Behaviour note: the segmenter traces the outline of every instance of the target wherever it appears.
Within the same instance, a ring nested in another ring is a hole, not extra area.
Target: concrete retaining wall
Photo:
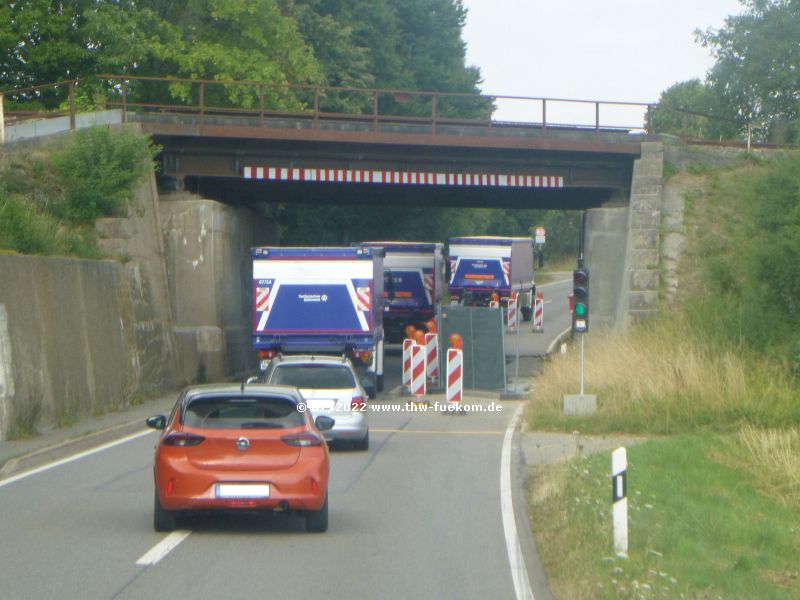
[[[152,395],[195,381],[223,379],[250,371],[255,367],[251,344],[251,285],[249,249],[252,245],[277,244],[276,226],[245,208],[233,207],[185,194],[168,195],[160,201],[152,172],[143,179],[125,217],[101,219],[95,224],[100,248],[114,260],[99,261],[0,254],[0,378],[0,438],[78,421],[83,416],[104,413],[127,404],[138,396]]]
[[[275,225],[246,208],[230,206],[186,193],[161,195],[159,207],[165,246],[165,255],[170,284],[170,303],[175,325],[176,342],[179,348],[178,378],[183,382],[202,380],[217,380],[250,372],[255,368],[254,357],[251,347],[252,292],[250,250],[252,246],[278,243]]]
[[[146,360],[139,351],[140,340],[134,323],[132,291],[125,268],[115,261],[97,261],[6,255],[0,255],[0,281],[14,283],[0,288],[0,330],[6,329],[0,336],[0,378],[5,380],[0,396],[1,436],[14,429],[64,424],[76,421],[80,416],[101,413],[123,405],[136,393],[141,382],[140,365]]]

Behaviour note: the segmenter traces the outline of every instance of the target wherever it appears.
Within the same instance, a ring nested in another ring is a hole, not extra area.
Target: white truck
[[[448,244],[450,277],[448,288],[451,301],[471,306],[488,306],[490,301],[494,299],[500,303],[507,302],[516,293],[519,309],[524,321],[531,321],[533,314],[533,300],[535,292],[533,258],[533,239],[527,237],[473,236],[449,238]]]
[[[261,371],[265,370],[270,359],[280,354],[318,354],[347,355],[356,367],[363,367],[374,380],[377,392],[383,390],[384,341],[383,318],[383,249],[360,247],[322,247],[316,248],[258,247],[251,250],[253,265],[253,347],[257,354]]]
[[[419,330],[427,331],[427,323],[436,318],[436,310],[442,299],[444,286],[444,261],[443,254],[444,244],[437,243],[387,241],[373,241],[361,244],[368,247],[376,247],[385,249],[384,265],[384,325],[386,332],[387,341],[400,342],[405,336],[405,328],[410,325]]]

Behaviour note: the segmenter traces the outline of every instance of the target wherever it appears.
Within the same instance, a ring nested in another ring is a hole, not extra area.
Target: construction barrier
[[[509,300],[508,307],[507,327],[511,331],[517,330],[518,325],[518,317],[517,302],[516,298]]]
[[[425,342],[426,377],[434,384],[438,383],[439,375],[438,344],[438,335],[434,333],[426,333],[424,338]]]
[[[412,344],[411,374],[411,395],[419,397],[426,395],[426,373],[425,348],[418,344]]]
[[[462,399],[463,389],[463,351],[456,349],[447,349],[447,370],[446,393],[446,399],[448,403],[460,403]]]
[[[537,292],[534,304],[534,332],[543,332],[544,306],[544,297],[543,292]]]
[[[402,385],[410,389],[411,385],[412,348],[415,343],[412,339],[407,338],[403,340],[402,361]]]
[[[489,308],[492,309],[498,309],[499,307],[499,302],[494,300],[491,300],[489,303]]]

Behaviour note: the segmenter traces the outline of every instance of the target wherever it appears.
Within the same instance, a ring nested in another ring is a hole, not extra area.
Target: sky
[[[723,27],[726,16],[740,14],[745,10],[738,0],[461,0],[468,11],[463,37],[467,45],[467,64],[479,67],[484,82],[480,87],[485,94],[547,98],[652,103],[673,84],[695,78],[703,79],[714,61],[710,51],[694,41],[694,30]],[[547,102],[547,123],[595,123],[595,104]],[[494,119],[514,121],[542,121],[541,102],[514,100],[498,100]],[[601,105],[601,124],[635,126],[643,121],[644,107]]]

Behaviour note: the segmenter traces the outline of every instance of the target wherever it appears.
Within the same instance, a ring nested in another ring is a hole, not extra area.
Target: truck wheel
[[[528,322],[532,320],[533,314],[533,310],[531,306],[522,306],[521,310],[522,316],[523,321]]]

